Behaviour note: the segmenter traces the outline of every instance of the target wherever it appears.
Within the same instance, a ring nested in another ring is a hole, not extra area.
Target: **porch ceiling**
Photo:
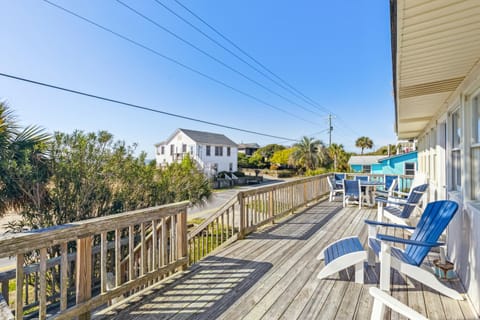
[[[480,58],[480,1],[476,0],[457,1],[451,0],[392,0],[392,43],[394,71],[396,112],[396,130],[399,139],[408,139],[418,137],[431,120],[439,111],[446,101],[466,77]]]

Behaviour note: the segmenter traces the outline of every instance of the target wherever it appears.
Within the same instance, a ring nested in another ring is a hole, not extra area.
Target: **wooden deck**
[[[326,280],[317,280],[316,276],[324,264],[316,260],[316,256],[325,245],[339,238],[350,235],[360,235],[362,242],[366,241],[366,228],[362,220],[375,217],[375,210],[352,207],[343,210],[340,203],[323,202],[264,230],[251,234],[244,240],[238,241],[195,264],[188,270],[157,286],[136,294],[122,303],[97,314],[97,318],[132,319],[330,319],[369,319],[373,301],[368,293],[368,287],[376,285],[378,279],[377,268],[366,268],[365,285],[354,284],[352,269]],[[391,294],[395,297],[431,319],[477,319],[468,301],[454,301],[394,272],[392,276],[394,283]],[[458,281],[450,281],[450,285],[463,292],[461,285]],[[386,319],[399,319],[398,313],[387,314]]]

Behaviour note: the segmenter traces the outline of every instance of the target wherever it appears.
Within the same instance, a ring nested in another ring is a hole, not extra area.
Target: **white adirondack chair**
[[[375,255],[379,256],[381,268],[380,271],[380,289],[386,291],[390,291],[390,269],[393,268],[402,273],[451,298],[459,300],[463,300],[463,296],[456,291],[446,286],[439,281],[432,271],[421,266],[432,247],[439,247],[445,244],[437,242],[440,236],[447,226],[455,214],[458,209],[458,204],[452,201],[446,200],[429,202],[416,227],[400,225],[368,220],[365,220],[368,226],[369,232],[368,247],[369,245],[368,258],[368,264],[371,266],[375,265]],[[389,227],[414,230],[410,239],[405,239],[381,234],[377,234],[377,227]],[[391,245],[394,243],[398,243],[406,245],[404,250]]]
[[[427,320],[429,319],[407,306],[403,304],[385,292],[375,287],[371,287],[369,290],[370,294],[374,299],[373,307],[371,315],[371,320],[383,320],[384,318],[385,307],[389,308],[403,316],[413,320]]]

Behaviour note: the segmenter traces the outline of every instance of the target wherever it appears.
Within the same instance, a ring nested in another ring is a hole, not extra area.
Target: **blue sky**
[[[343,143],[348,151],[359,151],[354,146],[355,139],[363,135],[371,137],[376,147],[395,142],[392,85],[388,1],[281,1],[277,0],[209,1],[179,0],[184,4],[289,83],[322,106],[322,111],[306,103],[275,84],[205,38],[152,0],[139,1],[127,0],[122,1],[249,77],[311,111],[307,111],[265,90],[191,48],[113,0],[97,1],[52,1],[147,46],[294,115],[286,114],[217,84],[101,30],[39,0],[0,1],[0,38],[2,42],[0,53],[0,72],[28,78],[204,120],[294,139],[319,132],[315,137],[327,142],[328,110],[335,114],[332,142]],[[223,133],[236,142],[279,143],[289,144],[285,141],[210,126],[73,95],[0,77],[0,100],[6,100],[24,125],[37,124],[49,131],[71,132],[76,129],[87,131],[106,130],[130,144],[135,142],[153,158],[154,144],[167,138],[177,127]],[[188,13],[173,0],[159,0],[231,49],[235,50]]]

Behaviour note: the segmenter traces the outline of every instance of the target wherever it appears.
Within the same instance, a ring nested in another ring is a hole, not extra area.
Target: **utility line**
[[[68,88],[34,80],[0,72],[0,76],[49,88],[87,97],[121,105],[128,107],[161,114],[169,116],[183,119],[201,123],[224,128],[243,132],[267,137],[284,140],[291,141],[296,141],[298,140],[268,134],[235,127],[204,120],[168,112],[136,104],[126,102],[110,98]]]
[[[272,77],[249,62],[236,53],[225,46],[202,30],[182,16],[177,12],[159,0],[154,0],[157,4],[161,6],[179,19],[181,20],[202,35],[218,46],[223,49],[254,70],[283,89],[287,91],[297,97],[305,101],[305,99],[299,94]],[[310,102],[306,101],[308,104],[312,104]],[[236,48],[238,49],[243,52],[240,48]],[[249,55],[244,52],[244,54]],[[320,110],[324,112],[326,111]],[[234,45],[233,43],[230,44]]]
[[[156,50],[119,33],[113,30],[85,17],[48,0],[43,0],[44,2],[84,21],[92,25],[118,37],[132,44],[150,52],[183,68],[221,85],[262,104],[289,115],[300,120],[316,125],[319,125],[312,121],[300,117],[295,114],[281,108],[242,90],[234,87],[225,82],[196,69],[187,65],[176,59],[163,54]]]
[[[353,133],[358,134],[357,132],[347,125],[347,123],[337,114],[328,109],[317,102],[303,93],[285,80],[279,76],[267,67],[261,62],[250,54],[244,50],[238,45],[209,23],[180,1],[178,0],[174,0],[176,3],[205,25],[206,26],[223,39],[242,53],[253,61],[263,69],[288,87],[295,92],[299,95],[302,100],[311,105],[319,110],[335,116],[343,123],[345,127],[353,132]],[[157,0],[153,0],[158,3],[160,2]]]
[[[233,67],[224,62],[220,59],[207,52],[191,42],[180,36],[176,33],[144,14],[120,0],[115,0],[120,4],[129,10],[150,23],[179,40],[226,68],[231,71],[262,88],[272,94],[294,105],[314,114],[321,116],[321,115],[314,111],[299,104],[285,96],[271,89],[265,85],[254,79],[250,77],[244,73]]]
[[[317,103],[312,99],[307,96],[276,74],[268,68],[262,63],[244,50],[221,32],[214,27],[205,20],[198,15],[181,2],[178,0],[173,0],[182,7],[214,32],[242,53],[249,58],[266,71],[283,83],[292,90],[302,97],[302,101],[303,100],[313,106],[319,110],[327,113],[331,113],[331,111]],[[155,0],[153,1],[159,2]]]

